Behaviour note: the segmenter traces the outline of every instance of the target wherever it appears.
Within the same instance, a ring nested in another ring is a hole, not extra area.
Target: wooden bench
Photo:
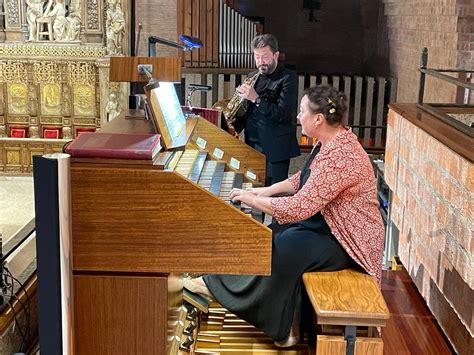
[[[383,342],[376,327],[385,327],[390,314],[379,287],[374,279],[366,274],[351,270],[345,270],[334,272],[313,272],[303,274],[303,281],[310,300],[315,311],[317,323],[323,334],[317,334],[316,355],[329,354],[334,355],[341,354],[354,355],[371,354],[383,355]]]

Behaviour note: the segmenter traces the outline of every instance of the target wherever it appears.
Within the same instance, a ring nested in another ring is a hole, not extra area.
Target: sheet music
[[[174,87],[173,83],[169,82],[160,82],[160,87],[153,89],[153,93],[155,94],[158,99],[165,123],[169,131],[170,137],[175,137],[179,136],[179,135],[186,124],[184,115],[182,111],[180,103]]]

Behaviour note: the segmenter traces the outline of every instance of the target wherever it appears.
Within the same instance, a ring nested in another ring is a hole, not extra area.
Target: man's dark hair
[[[251,49],[262,48],[268,46],[269,46],[272,52],[273,53],[274,53],[278,51],[278,42],[275,36],[270,34],[265,34],[257,36],[252,40],[251,45]]]

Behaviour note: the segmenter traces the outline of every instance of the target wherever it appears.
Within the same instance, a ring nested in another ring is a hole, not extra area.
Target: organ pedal
[[[262,332],[230,312],[215,302],[211,302],[208,314],[200,314],[200,324],[199,329],[196,335],[196,340],[194,347],[191,351],[192,354],[207,355],[229,355],[246,354],[271,355],[275,354],[286,355],[310,355],[307,344],[302,343],[289,348],[279,348],[275,346],[273,340]]]

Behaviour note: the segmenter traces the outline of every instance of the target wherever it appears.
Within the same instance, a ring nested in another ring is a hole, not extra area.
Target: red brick
[[[447,219],[447,211],[446,207],[442,201],[438,198],[436,198],[436,218],[439,223],[443,225],[446,225]]]
[[[460,221],[457,226],[457,239],[461,247],[462,247],[467,251],[471,250],[470,249],[471,235],[471,231],[466,221]]]
[[[469,192],[474,192],[474,166],[472,163],[468,163],[466,177],[466,179],[464,183],[466,187]]]

